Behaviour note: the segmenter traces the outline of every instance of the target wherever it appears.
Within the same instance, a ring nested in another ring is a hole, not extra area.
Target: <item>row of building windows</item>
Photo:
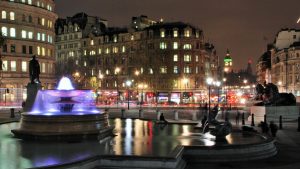
[[[109,36],[104,36],[100,38],[98,38],[98,44],[109,43],[110,43],[111,40]],[[118,35],[113,35],[112,40],[112,42],[117,43],[121,38],[120,42],[125,42],[126,39],[128,39],[124,37],[126,36],[118,37]],[[139,34],[139,36],[136,36],[132,34],[129,37],[129,38],[131,41],[136,40],[143,39],[143,34]],[[184,33],[184,37],[191,37],[191,30],[185,30]],[[173,37],[175,38],[179,37],[178,30],[174,30],[173,33]],[[92,46],[95,45],[95,40],[93,39],[91,39],[89,44]],[[165,32],[163,31],[161,31],[161,35],[160,36],[161,38],[165,38]],[[199,38],[199,33],[197,30],[196,34],[196,38]],[[86,41],[85,40],[83,46],[85,46],[87,45]],[[67,38],[65,35],[64,39],[66,40]],[[150,34],[149,37],[153,37],[153,35],[151,36]],[[58,40],[63,40],[62,38]],[[153,32],[151,33],[153,34]]]
[[[2,63],[2,69],[3,71],[7,71],[16,72],[17,70],[17,61],[11,61],[3,60]],[[48,73],[51,73],[52,71],[52,65],[53,64],[47,63],[42,62],[41,64],[40,62],[41,70],[42,73],[46,73],[46,69]],[[26,61],[21,61],[20,64],[20,68],[21,72],[28,72],[28,62]],[[47,69],[48,67],[48,71]]]
[[[38,17],[37,20],[37,22],[39,25],[46,26],[49,28],[53,28],[53,22],[51,20],[47,20],[47,26],[46,24],[46,20],[47,19],[43,18]],[[16,17],[15,16],[15,12],[10,12],[2,11],[1,14],[1,19],[8,19],[14,21]],[[27,19],[25,14],[22,14],[22,20],[23,22],[27,22]],[[32,17],[30,14],[28,17],[28,22],[31,23],[32,23]]]
[[[7,27],[3,26],[2,28],[1,26],[1,31],[3,36],[8,36],[10,37],[15,38],[17,37],[16,32],[16,28],[10,28],[8,29]],[[47,35],[44,33],[42,33],[38,32],[36,36],[36,40],[45,42],[46,40],[49,43],[53,43],[53,39],[52,35]],[[34,37],[33,33],[32,31],[22,30],[21,31],[21,36],[19,36],[23,39],[33,39]]]
[[[185,29],[184,32],[183,36],[186,37],[191,37],[191,32],[193,32],[189,29]],[[160,32],[160,36],[161,38],[165,38],[166,36],[166,31],[163,29],[161,29]],[[174,29],[173,32],[172,37],[176,38],[177,36],[178,38],[179,34],[178,29]],[[199,33],[200,32],[196,31],[196,38],[199,38]]]
[[[69,49],[67,48],[71,49],[74,48],[78,48],[79,44],[78,46],[78,43],[72,43],[68,44],[64,44],[63,46],[61,45],[57,45],[57,48],[58,50],[63,49]]]
[[[49,4],[44,4],[44,2],[36,1],[36,6],[39,7],[46,9],[50,11],[53,11],[52,6]],[[19,2],[30,5],[34,5],[32,1],[33,0],[8,0],[11,2]]]
[[[44,48],[46,47],[37,46],[36,52],[38,52],[35,54],[42,56],[50,56],[48,57],[52,56],[52,50],[50,49]],[[21,47],[21,53],[24,54],[31,54],[35,53],[33,51],[33,46],[29,46],[23,45]],[[17,46],[14,44],[10,44],[10,53],[17,53]],[[2,52],[4,53],[8,53],[8,46],[6,45],[5,44],[2,48]]]
[[[112,53],[119,53],[119,47],[112,47],[112,49],[110,48],[105,48],[105,49],[104,53],[106,54],[110,54],[112,50]],[[103,54],[102,53],[102,49],[100,48],[98,48],[98,53],[94,50],[89,51],[89,55]],[[184,50],[191,50],[192,48],[192,44],[184,44],[183,47]],[[163,42],[161,42],[160,45],[160,49],[167,49],[167,43]],[[174,42],[173,45],[173,49],[179,49],[179,44],[178,42]],[[123,46],[121,48],[121,53],[125,53],[126,52],[126,48],[127,47]],[[88,54],[87,50],[84,50],[84,55],[86,55]],[[134,47],[130,47],[131,51],[133,51],[135,50]],[[196,45],[198,46],[195,48],[199,49],[200,45]],[[64,47],[65,49],[69,47],[65,45]],[[149,48],[153,49],[154,48],[150,46]],[[59,49],[61,49],[60,45],[58,48]],[[71,48],[70,45],[69,48]]]

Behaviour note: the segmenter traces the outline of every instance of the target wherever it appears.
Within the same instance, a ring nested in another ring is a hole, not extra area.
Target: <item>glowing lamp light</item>
[[[243,97],[240,101],[241,104],[245,104],[246,103],[246,99],[244,98]]]
[[[74,90],[74,87],[73,87],[70,79],[66,77],[63,77],[59,82],[57,89],[58,90]]]

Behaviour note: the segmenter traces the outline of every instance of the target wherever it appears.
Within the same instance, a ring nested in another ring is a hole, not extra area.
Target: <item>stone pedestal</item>
[[[257,123],[261,122],[259,121],[264,121],[264,115],[266,115],[266,118],[267,122],[273,121],[276,123],[280,122],[279,121],[279,116],[282,116],[284,122],[285,121],[290,121],[297,120],[297,119],[299,115],[299,106],[252,106],[251,109],[251,114],[254,114],[254,121]],[[252,119],[247,119],[250,120]]]
[[[42,88],[41,84],[36,84],[38,83],[32,84],[33,83],[28,83],[27,88],[27,97],[24,109],[24,112],[29,112],[31,111],[36,97],[39,90],[43,89]]]

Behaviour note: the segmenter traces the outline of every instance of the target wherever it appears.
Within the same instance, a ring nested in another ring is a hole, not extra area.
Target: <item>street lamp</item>
[[[143,103],[143,89],[145,89],[149,86],[146,84],[140,84],[139,83],[138,88],[141,89],[141,96],[140,109]]]
[[[208,123],[210,121],[209,117],[210,113],[210,92],[211,86],[213,82],[213,79],[209,77],[209,78],[206,79],[206,81],[208,85],[208,97],[209,101],[208,106],[207,119]]]
[[[227,88],[226,83],[227,79],[225,78],[223,78],[224,88],[225,92],[224,90],[225,94],[225,105],[227,105]]]
[[[217,95],[218,93],[217,98],[217,103],[219,107],[219,88],[221,84],[221,82],[220,81],[216,81],[215,85],[217,86]]]
[[[118,75],[120,71],[120,69],[121,68],[117,67],[115,68],[116,80],[117,85],[116,83],[117,87],[116,85],[117,89],[117,108],[118,106],[119,98],[120,96],[119,89],[118,85],[119,87],[118,82]]]
[[[127,95],[128,107],[128,111],[129,109],[129,89],[132,83],[132,81],[131,80],[127,80],[126,83],[127,89],[127,93],[128,97]]]

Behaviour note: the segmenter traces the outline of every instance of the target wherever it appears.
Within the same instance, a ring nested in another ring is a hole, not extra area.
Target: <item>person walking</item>
[[[272,137],[276,137],[277,131],[278,131],[278,127],[272,120],[270,123],[270,128]]]

